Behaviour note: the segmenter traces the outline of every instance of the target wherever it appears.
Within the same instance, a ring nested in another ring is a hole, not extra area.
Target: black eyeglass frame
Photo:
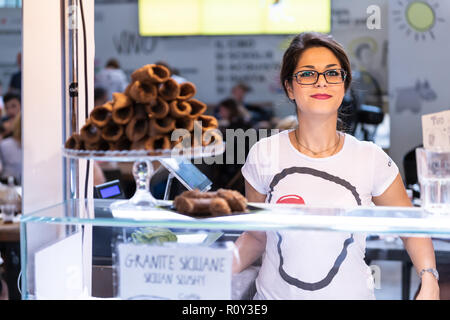
[[[317,83],[319,79],[320,75],[323,75],[325,80],[328,84],[340,84],[345,82],[347,75],[347,74],[346,70],[339,68],[337,69],[333,69],[327,70],[323,72],[322,73],[314,70],[303,70],[299,71],[292,76],[296,80],[297,84],[304,85],[313,85]],[[314,72],[317,74],[316,79],[314,83],[307,83],[309,84],[300,83],[298,79],[298,75],[302,72]],[[341,73],[342,81],[340,82],[329,82],[327,78],[327,73],[332,71],[338,71]]]

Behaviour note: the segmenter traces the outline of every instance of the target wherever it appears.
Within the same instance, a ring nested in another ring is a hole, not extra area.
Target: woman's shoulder
[[[379,148],[374,142],[370,141],[366,141],[360,140],[355,137],[347,133],[345,134],[346,144],[355,149],[357,149],[363,151],[367,151],[372,150],[375,148]]]
[[[370,141],[365,141],[359,140],[355,137],[348,134],[346,134],[346,146],[347,154],[352,157],[352,159],[368,160],[373,159],[387,159],[391,161],[387,152],[374,142]]]

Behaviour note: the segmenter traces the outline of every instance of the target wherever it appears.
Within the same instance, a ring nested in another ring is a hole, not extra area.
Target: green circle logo
[[[432,28],[435,23],[435,14],[433,10],[430,5],[424,2],[417,1],[410,3],[406,10],[406,18],[410,26],[417,31],[422,32],[428,31]]]

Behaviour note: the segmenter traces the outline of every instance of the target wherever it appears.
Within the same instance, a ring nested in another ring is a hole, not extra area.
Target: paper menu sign
[[[143,300],[147,299],[206,300],[231,300],[232,262],[233,245],[231,241],[227,246],[215,248],[187,245],[173,244],[166,246],[147,245],[130,243],[121,243],[117,245],[118,260],[116,265],[118,280],[118,291],[120,299],[130,299]]]
[[[425,149],[429,150],[442,151],[450,151],[450,110],[440,112],[431,114],[423,115],[422,118],[423,144]]]

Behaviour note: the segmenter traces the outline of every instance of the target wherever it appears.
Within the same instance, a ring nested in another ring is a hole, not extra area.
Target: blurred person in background
[[[186,79],[179,74],[179,70],[170,66],[167,62],[163,61],[160,60],[160,61],[155,62],[155,64],[164,66],[165,67],[170,71],[171,77],[173,79],[178,83],[180,84],[184,82],[187,82],[187,79]]]
[[[245,122],[250,123],[252,119],[252,116],[250,112],[247,108],[247,104],[245,102],[245,97],[247,93],[251,91],[251,87],[250,87],[244,83],[239,83],[235,85],[234,85],[231,90],[231,97],[236,103],[237,104],[240,115],[244,120]]]
[[[225,138],[225,131],[227,128],[232,129],[237,129],[241,128],[245,130],[250,127],[250,123],[246,121],[246,120],[239,111],[238,104],[234,99],[230,98],[223,100],[218,104],[217,109],[217,117],[219,124],[219,129]]]
[[[117,59],[112,58],[106,63],[105,67],[98,72],[95,77],[95,87],[105,89],[107,93],[107,100],[112,100],[112,92],[124,92],[129,82],[128,78],[124,71],[121,68],[119,63]]]
[[[20,94],[21,90],[22,72],[21,70],[22,66],[22,58],[21,53],[20,51],[17,55],[16,60],[17,58],[16,62],[19,68],[19,71],[18,71],[11,76],[8,92],[11,92]]]
[[[295,129],[298,125],[298,121],[296,116],[292,115],[288,116],[287,116],[279,120],[275,127],[275,129],[277,129],[281,131],[292,129]]]
[[[0,300],[9,300],[9,296],[7,284],[3,279],[2,272],[0,268]],[[3,262],[3,261],[0,255],[0,267],[2,266]]]
[[[241,172],[241,168],[243,163],[239,163],[239,156],[240,154],[238,148],[244,147],[245,156],[249,149],[249,139],[245,139],[245,143],[243,146],[242,141],[238,141],[240,135],[235,131],[241,129],[245,133],[249,129],[251,129],[251,124],[245,120],[245,119],[239,111],[237,102],[232,97],[219,102],[216,108],[215,112],[217,116],[220,131],[226,144],[225,152],[223,156],[224,162],[223,164],[215,164],[210,176],[213,183],[214,188],[224,188],[237,190],[243,193],[245,192],[244,185],[244,180]],[[231,134],[227,136],[227,130]],[[232,137],[235,141],[229,141]]]
[[[2,137],[5,137],[11,134],[13,130],[13,123],[14,119],[21,111],[21,98],[19,94],[11,92],[6,94],[3,98],[4,102],[4,112],[2,113],[2,117],[0,121],[0,132]]]
[[[106,103],[108,100],[107,92],[104,88],[100,87],[96,87],[94,90],[94,106],[100,106]]]
[[[21,118],[20,113],[15,116],[13,120],[12,132],[11,136],[7,137],[0,141],[0,174],[1,180],[6,181],[9,176],[14,176],[15,184],[19,185],[21,184],[22,168],[22,156],[21,133]]]
[[[3,84],[0,80],[0,118],[3,115],[4,109],[3,92]]]
[[[238,105],[238,109],[241,115],[246,122],[250,123],[253,128],[264,128],[268,129],[271,127],[271,123],[272,113],[262,107],[258,105],[247,103],[245,98],[248,93],[252,91],[252,88],[246,84],[241,82],[233,86],[231,90],[231,98],[235,100]]]

